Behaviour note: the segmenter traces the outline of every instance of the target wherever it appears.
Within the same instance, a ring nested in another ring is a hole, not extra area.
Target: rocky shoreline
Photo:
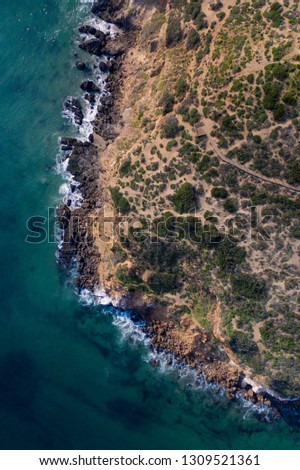
[[[104,0],[94,3],[91,12],[99,18],[116,26],[120,32],[114,37],[85,24],[79,28],[79,32],[88,35],[79,45],[82,50],[100,58],[99,70],[110,73],[106,80],[105,94],[101,96],[96,118],[93,124],[95,135],[91,135],[86,142],[66,137],[61,138],[61,148],[68,160],[67,171],[73,175],[79,186],[83,199],[81,206],[71,210],[68,203],[61,205],[57,211],[58,224],[63,234],[59,259],[62,266],[68,269],[75,261],[78,274],[74,284],[78,290],[86,289],[92,292],[99,287],[99,267],[101,256],[95,242],[94,223],[103,204],[103,191],[101,185],[101,168],[99,164],[99,150],[104,149],[117,137],[120,120],[119,99],[122,93],[123,75],[122,65],[124,56],[134,43],[137,31],[134,21],[134,10],[128,15],[124,14],[122,0]],[[146,335],[151,341],[153,349],[158,352],[165,351],[172,354],[179,363],[188,366],[209,383],[215,384],[217,388],[226,390],[226,396],[230,399],[243,398],[258,406],[263,405],[272,409],[274,417],[283,415],[293,422],[298,422],[300,411],[300,401],[283,400],[262,389],[257,388],[248,381],[242,368],[229,361],[222,347],[211,349],[212,338],[201,332],[200,328],[183,315],[180,321],[180,328],[162,314],[162,319],[158,319],[154,304],[149,308],[147,302],[135,301],[133,297],[127,296],[126,307],[136,311],[146,325],[144,329]],[[90,79],[82,82],[81,88],[85,93],[85,99],[92,104],[96,96],[100,91],[99,86]],[[67,106],[74,114],[75,123],[81,125],[83,117],[79,101],[71,98],[67,102]],[[86,66],[83,62],[77,61],[76,65],[79,70],[85,70]],[[107,60],[101,60],[104,55]]]

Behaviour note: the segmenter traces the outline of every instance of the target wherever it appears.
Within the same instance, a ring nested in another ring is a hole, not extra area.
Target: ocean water
[[[147,361],[149,354],[147,347],[133,332],[132,324],[112,309],[82,306],[74,293],[70,282],[58,268],[55,257],[56,243],[27,244],[25,240],[27,233],[26,220],[33,215],[47,216],[47,208],[56,206],[60,199],[59,189],[63,181],[55,170],[59,136],[75,132],[62,115],[62,102],[67,95],[80,96],[79,86],[82,75],[74,66],[76,48],[76,28],[88,12],[88,2],[83,4],[78,0],[0,0],[1,12],[0,49],[1,53],[0,96],[1,220],[0,252],[1,274],[0,345],[0,449],[150,449],[286,449],[300,449],[300,429],[281,420],[274,422],[260,421],[264,415],[255,414],[243,404],[233,404],[205,387],[193,388],[193,377],[180,378],[172,369],[152,368]]]

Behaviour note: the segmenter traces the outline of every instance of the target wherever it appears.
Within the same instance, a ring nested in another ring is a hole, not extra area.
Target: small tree
[[[159,104],[163,108],[162,111],[163,115],[165,115],[173,111],[174,103],[175,103],[174,96],[173,94],[167,91],[165,91],[162,96],[160,101]]]
[[[196,196],[194,187],[189,183],[187,182],[180,186],[173,197],[173,203],[175,208],[177,212],[181,213],[187,213],[196,208],[197,206]]]
[[[164,122],[161,126],[161,138],[167,138],[171,139],[176,137],[179,131],[179,124],[178,119],[174,116],[170,116],[166,118]]]
[[[189,31],[189,33],[188,34],[186,46],[188,50],[196,49],[200,43],[200,37],[197,31],[193,28]]]
[[[212,197],[219,199],[226,199],[228,195],[228,191],[223,187],[216,187],[212,189],[211,193]]]
[[[167,27],[166,36],[166,47],[169,48],[174,46],[179,42],[180,42],[182,38],[182,34],[181,23],[179,18],[172,15],[169,20]]]

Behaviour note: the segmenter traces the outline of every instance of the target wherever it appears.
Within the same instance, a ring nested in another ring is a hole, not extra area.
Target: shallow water
[[[300,448],[300,429],[290,427],[283,421],[272,423],[263,422],[241,405],[233,404],[207,390],[195,390],[189,386],[190,379],[178,380],[176,373],[151,368],[147,361],[147,349],[142,342],[130,340],[130,335],[123,337],[130,325],[129,321],[116,319],[113,309],[101,309],[81,307],[68,280],[59,272],[55,258],[56,245],[47,243],[35,244],[24,243],[27,234],[26,220],[33,215],[47,215],[47,208],[55,206],[59,200],[59,188],[63,180],[54,172],[59,136],[74,131],[61,115],[63,99],[69,95],[80,95],[78,86],[83,75],[74,68],[76,45],[76,27],[88,10],[88,4],[83,5],[77,0],[16,0],[12,2],[0,0],[2,24],[0,35],[1,64],[0,91],[1,221],[0,255],[1,269],[0,371],[0,448],[5,449],[115,448],[234,449]]]

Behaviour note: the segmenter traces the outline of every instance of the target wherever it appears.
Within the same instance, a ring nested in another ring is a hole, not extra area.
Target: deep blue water
[[[1,12],[0,48],[1,54],[0,94],[1,220],[0,256],[1,268],[0,355],[0,448],[5,449],[66,449],[163,448],[186,449],[236,449],[300,448],[300,429],[290,427],[283,421],[272,423],[261,422],[244,408],[206,391],[195,391],[171,372],[163,374],[149,365],[145,359],[147,352],[144,346],[122,338],[122,330],[114,324],[113,313],[81,306],[63,274],[59,272],[55,257],[56,244],[43,243],[31,245],[26,242],[26,220],[33,215],[47,215],[47,209],[59,203],[59,186],[63,183],[54,170],[59,136],[71,131],[61,115],[63,99],[70,94],[79,94],[80,73],[74,67],[76,27],[87,12],[77,0],[0,0]]]

